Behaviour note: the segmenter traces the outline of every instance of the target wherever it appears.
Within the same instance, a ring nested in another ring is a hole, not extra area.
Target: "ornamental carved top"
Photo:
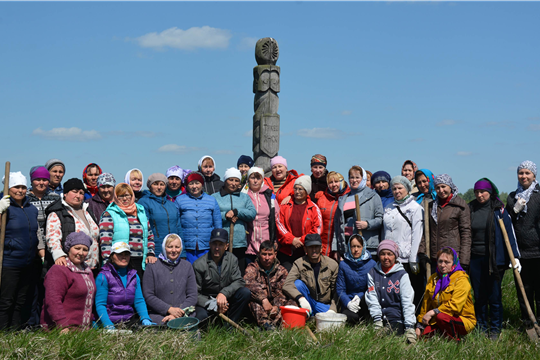
[[[275,65],[279,57],[279,49],[277,41],[275,39],[268,37],[257,40],[255,51],[255,57],[258,65]]]

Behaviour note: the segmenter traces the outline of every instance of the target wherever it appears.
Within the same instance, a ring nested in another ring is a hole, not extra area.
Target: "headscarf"
[[[428,190],[431,195],[432,201],[433,199],[434,201],[437,196],[435,189],[434,180],[435,178],[433,174],[430,170],[426,169],[421,169],[415,172],[415,182],[416,184],[416,179],[418,175],[422,174],[426,177],[429,183],[429,190]],[[417,203],[421,204],[423,200],[425,195],[424,193],[420,193],[416,198]]]
[[[499,191],[495,184],[490,180],[487,178],[481,178],[476,182],[474,186],[474,190],[484,190],[489,192],[492,198],[494,195],[498,200],[502,202],[499,198]]]
[[[83,173],[83,181],[91,195],[94,196],[98,191],[98,187],[96,183],[96,186],[91,186],[88,184],[87,177],[87,169],[92,166],[93,167],[97,167],[99,173],[97,174],[100,175],[102,174],[102,169],[95,163],[90,163],[84,168]]]
[[[371,256],[370,252],[366,251],[365,242],[361,236],[357,234],[351,236],[349,240],[348,247],[348,251],[345,253],[344,258],[352,262],[358,262],[368,260]],[[356,239],[355,238],[359,240],[362,244],[363,247],[361,255],[356,259],[353,257],[350,245],[351,241],[351,240]]]
[[[202,175],[202,165],[205,159],[211,159],[214,165],[214,171],[211,176],[214,174],[216,167],[216,163],[213,157],[212,157],[208,155],[204,155],[206,156],[201,157],[198,162],[198,170]]]
[[[178,256],[176,260],[172,260],[167,257],[166,252],[166,242],[168,238],[172,235],[177,235],[180,240],[181,247],[180,249],[180,253],[182,252],[183,246],[181,237],[177,234],[172,233],[167,235],[166,235],[162,243],[162,250],[160,254],[159,253],[158,258],[162,260],[168,264],[173,266],[177,265],[180,261],[181,260],[180,255]]]
[[[440,292],[445,290],[448,286],[450,282],[450,277],[454,272],[459,271],[463,271],[465,270],[461,267],[458,255],[454,249],[450,247],[444,247],[440,250],[447,249],[452,250],[454,260],[452,268],[450,272],[446,274],[441,274],[437,265],[436,270],[438,278],[435,289],[432,299],[435,299],[436,295]]]
[[[452,191],[452,192],[451,196],[455,197],[458,193],[458,189],[457,187],[453,182],[451,177],[447,174],[441,174],[437,176],[436,176],[434,180],[434,184],[436,185],[440,184],[444,184],[450,187]],[[432,208],[431,215],[433,218],[436,224],[437,224],[437,213],[439,202],[439,198],[437,195],[434,200],[433,206]]]
[[[524,199],[526,203],[524,207],[518,216],[518,219],[522,215],[526,214],[528,209],[527,204],[538,183],[536,179],[537,167],[535,163],[531,161],[527,160],[523,162],[518,166],[517,170],[518,174],[521,169],[527,169],[535,175],[535,179],[527,189],[524,189],[522,185],[518,182],[518,186],[516,192],[515,199],[518,200],[519,198]]]
[[[129,184],[123,183],[119,183],[115,188],[113,198],[113,202],[122,210],[128,215],[137,216],[137,208],[135,202],[135,195],[133,190]],[[129,204],[125,206],[121,204],[118,198],[116,192],[120,189],[122,184],[127,185],[128,185],[127,188],[128,192],[132,195],[131,200]]]
[[[141,183],[144,184],[144,178],[143,174],[141,170],[137,168],[133,168],[126,173],[125,178],[125,183],[129,185],[130,185],[130,176],[132,171],[137,170],[141,173]]]
[[[407,160],[403,163],[402,167],[402,171],[405,166],[405,165],[409,164],[412,165],[413,169],[413,173],[417,173],[416,172],[418,169],[417,164],[411,160]]]
[[[359,167],[362,169],[362,175],[361,173],[362,178],[361,182],[358,187],[357,189],[352,189],[354,188],[350,187],[351,192],[350,192],[349,196],[353,196],[354,198],[354,195],[359,193],[360,192],[366,187],[367,179],[367,175],[365,170],[363,167]]]

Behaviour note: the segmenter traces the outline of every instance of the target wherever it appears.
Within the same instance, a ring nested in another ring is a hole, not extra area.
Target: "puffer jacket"
[[[137,271],[131,268],[128,271],[126,285],[124,286],[119,276],[115,267],[111,263],[107,263],[102,268],[100,273],[106,278],[109,290],[107,298],[107,305],[106,305],[109,318],[113,323],[117,323],[129,320],[134,314],[135,312],[134,306],[136,289],[137,285]]]
[[[449,246],[457,251],[461,264],[468,266],[470,262],[471,246],[471,221],[469,208],[466,202],[460,197],[456,195],[452,197],[448,204],[443,208],[439,205],[437,214],[438,222],[436,223],[431,215],[431,211],[435,202],[431,202],[429,205],[430,218],[429,216],[430,238],[430,258],[435,259],[438,251],[443,247]],[[419,253],[425,253],[425,239],[420,243]]]
[[[338,296],[340,300],[342,307],[346,308],[348,304],[356,295],[360,298],[362,298],[367,290],[368,286],[368,277],[367,275],[372,268],[376,266],[376,262],[371,258],[370,252],[366,252],[366,259],[363,259],[357,262],[345,259],[339,263],[339,268],[336,287]]]
[[[464,324],[466,331],[469,332],[473,330],[476,324],[476,320],[473,302],[471,292],[471,285],[468,275],[463,271],[456,271],[450,277],[450,283],[444,291],[439,291],[434,300],[433,297],[438,279],[438,273],[433,274],[428,280],[424,295],[420,312],[416,319],[420,324],[424,316],[427,312],[433,309],[439,309],[440,312],[454,317],[460,317]],[[428,324],[435,325],[437,317],[433,316]]]
[[[292,199],[286,204],[281,206],[276,220],[276,224],[278,232],[278,241],[280,245],[279,251],[280,251],[289,256],[293,255],[293,248],[292,244],[295,236],[292,234],[291,229],[290,218],[293,210],[294,200]],[[303,226],[303,232],[300,241],[304,243],[306,234],[314,234],[316,233],[320,235],[322,230],[322,216],[318,207],[307,197],[307,203],[306,210],[302,220]]]
[[[379,244],[380,229],[382,225],[383,215],[383,209],[381,200],[378,194],[373,189],[365,188],[357,193],[359,197],[361,220],[368,222],[368,228],[361,231],[365,241],[366,249],[370,251],[372,255],[376,255],[376,251]],[[338,252],[343,256],[346,252],[348,248],[347,244],[348,240],[345,235],[345,227],[351,227],[353,230],[353,234],[359,233],[355,226],[356,214],[352,217],[345,219],[345,214],[344,207],[348,197],[354,197],[352,189],[348,196],[343,196],[339,198],[338,205],[338,209],[335,218],[334,228],[337,247]]]
[[[384,210],[383,224],[384,232],[384,239],[392,240],[398,244],[400,250],[400,254],[398,261],[402,263],[417,262],[417,256],[423,233],[424,220],[423,216],[423,208],[418,204],[413,196],[410,196],[402,205],[395,202],[387,206]],[[408,218],[408,222],[404,217]],[[402,215],[399,210],[404,214]]]
[[[334,225],[335,215],[338,209],[338,199],[342,196],[346,196],[350,191],[348,185],[341,194],[334,194],[330,193],[328,188],[324,191],[318,192],[315,196],[316,203],[320,210],[322,217],[322,229],[321,233],[322,245],[321,254],[329,256],[331,252],[336,250],[338,248],[334,243]]]
[[[222,221],[219,206],[215,198],[207,194],[203,193],[197,198],[188,193],[178,197],[175,203],[179,211],[182,237],[184,244],[186,250],[208,250],[211,231],[215,228],[222,228]]]
[[[256,216],[256,210],[250,198],[247,194],[237,191],[231,194],[227,193],[224,188],[220,190],[220,191],[212,195],[216,200],[220,209],[222,223],[225,229],[229,231],[231,223],[231,221],[225,218],[228,211],[233,210],[238,219],[234,225],[233,243],[232,244],[233,248],[247,248],[247,223],[252,222]]]
[[[159,255],[162,251],[162,242],[167,235],[173,233],[177,234],[182,238],[181,230],[180,217],[178,209],[173,203],[167,200],[166,196],[159,197],[147,190],[143,190],[143,197],[139,200],[138,205],[144,206],[151,228],[153,235],[154,233],[155,253]],[[182,252],[181,257],[186,257],[183,244],[182,243]]]
[[[306,255],[298,259],[294,262],[290,272],[285,281],[283,288],[284,293],[296,301],[303,296],[298,290],[293,282],[301,279],[308,288],[314,300],[321,303],[330,305],[330,309],[337,313],[337,300],[336,283],[338,272],[338,264],[332,259],[321,254],[321,263],[318,278],[318,283],[320,291],[318,293],[315,279],[315,275],[311,264]]]
[[[224,183],[216,173],[214,173],[209,177],[203,175],[204,180],[203,189],[203,190],[206,194],[211,195],[215,193],[220,191],[222,188]]]
[[[29,266],[36,257],[38,242],[38,210],[29,200],[26,196],[21,207],[13,198],[10,198],[10,205],[3,215],[7,217],[5,233],[5,237],[2,266],[8,268],[23,268]]]
[[[294,193],[294,183],[297,178],[304,174],[298,174],[296,170],[288,170],[287,177],[284,184],[283,184],[276,193],[273,182],[274,180],[273,176],[264,178],[264,183],[273,191],[276,196],[278,206],[280,206],[282,201],[288,196],[293,197]]]
[[[540,258],[540,185],[537,184],[527,204],[527,213],[520,217],[515,213],[513,209],[516,202],[515,196],[516,192],[512,192],[508,195],[506,208],[509,215],[511,216],[515,231],[517,242],[523,259],[531,259]]]

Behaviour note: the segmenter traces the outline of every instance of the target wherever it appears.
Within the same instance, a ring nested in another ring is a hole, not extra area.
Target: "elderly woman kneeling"
[[[143,293],[147,303],[150,317],[152,321],[158,324],[163,324],[173,319],[185,316],[185,310],[196,305],[198,296],[197,291],[197,285],[194,270],[189,262],[180,258],[182,251],[182,242],[180,237],[176,234],[169,234],[164,238],[162,246],[162,251],[159,255],[156,263],[148,265],[143,278]]]
[[[436,273],[429,278],[426,288],[418,320],[416,332],[418,336],[431,336],[438,332],[452,339],[459,341],[461,336],[468,334],[475,328],[476,321],[469,278],[461,266],[456,251],[449,247],[444,247],[437,253],[437,266]]]

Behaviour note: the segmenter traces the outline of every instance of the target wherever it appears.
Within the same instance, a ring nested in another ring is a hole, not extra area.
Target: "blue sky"
[[[280,48],[281,86],[280,100],[281,132],[280,154],[288,159],[289,167],[308,174],[311,155],[321,153],[328,157],[329,169],[345,173],[353,164],[398,175],[403,161],[409,158],[436,174],[447,172],[463,192],[481,177],[490,177],[504,192],[516,189],[516,166],[526,158],[540,164],[537,138],[540,134],[540,44],[538,18],[540,3],[354,2],[220,2],[12,3],[0,2],[0,117],[3,128],[0,137],[0,162],[12,161],[12,168],[27,174],[31,166],[44,163],[51,158],[60,158],[68,165],[66,178],[79,176],[86,165],[93,161],[120,180],[132,167],[139,167],[146,176],[174,165],[194,169],[200,156],[210,153],[216,160],[220,177],[243,154],[252,154],[252,140],[254,43],[266,35],[277,39]]]

